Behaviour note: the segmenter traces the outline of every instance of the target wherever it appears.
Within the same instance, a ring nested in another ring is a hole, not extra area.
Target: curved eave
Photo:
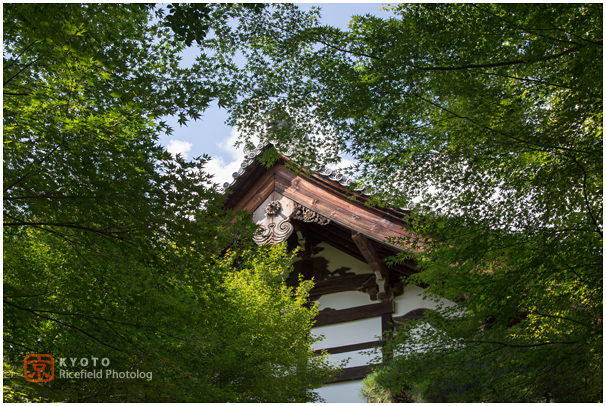
[[[273,144],[269,143],[260,144],[252,150],[245,150],[245,157],[238,171],[232,174],[233,181],[224,183],[223,187],[223,191],[229,194],[227,206],[230,206],[229,201],[237,200],[240,195],[254,185],[267,169],[262,167],[258,159],[259,155]],[[338,170],[322,167],[318,169],[312,167],[311,171],[306,171],[305,175],[324,185],[324,187],[337,193],[360,202],[365,203],[369,201],[373,192],[372,189],[363,186],[357,186],[358,182],[354,178],[345,176]],[[378,207],[373,205],[373,209],[381,211],[401,220],[403,216],[408,215],[409,210],[390,206]],[[276,165],[280,164],[284,165],[291,162],[290,157],[292,154],[292,150],[275,148],[282,154]]]

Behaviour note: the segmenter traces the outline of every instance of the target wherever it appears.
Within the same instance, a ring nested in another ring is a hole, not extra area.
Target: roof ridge
[[[240,165],[240,169],[232,174],[233,180],[223,184],[222,191],[225,191],[235,185],[240,177],[247,173],[257,158],[267,146],[272,145],[283,157],[290,158],[294,152],[294,147],[278,143],[275,139],[269,141],[261,142],[252,148],[245,147],[244,150],[245,157],[243,161]],[[314,173],[331,181],[339,183],[342,186],[347,187],[358,184],[353,190],[355,192],[365,196],[371,196],[375,190],[362,184],[353,177],[348,176],[344,174],[338,169],[331,169],[324,165],[320,166],[313,163],[309,169]]]

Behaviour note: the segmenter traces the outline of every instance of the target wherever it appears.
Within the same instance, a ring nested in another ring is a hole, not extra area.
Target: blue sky
[[[215,174],[215,181],[222,184],[231,180],[231,174],[236,171],[244,157],[242,151],[232,146],[237,137],[236,130],[224,124],[227,117],[226,111],[213,104],[203,115],[202,119],[195,122],[190,122],[185,126],[178,126],[176,119],[166,120],[174,127],[174,132],[170,137],[166,136],[162,137],[160,141],[172,153],[182,153],[187,159],[205,154],[211,155],[213,159],[207,167],[208,172]],[[346,29],[352,15],[374,14],[380,16],[388,16],[387,12],[381,10],[381,6],[386,3],[297,3],[302,9],[307,10],[316,5],[321,8],[321,19],[322,23]],[[194,59],[197,52],[193,49],[183,56],[185,61]]]

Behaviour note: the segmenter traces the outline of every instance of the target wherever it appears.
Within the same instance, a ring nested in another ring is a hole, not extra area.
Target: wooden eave
[[[290,161],[286,157],[282,157],[273,167],[266,169],[258,161],[228,189],[230,193],[225,206],[230,209],[253,211],[274,191],[350,229],[360,232],[377,241],[384,241],[387,236],[404,236],[409,233],[405,231],[407,212],[389,207],[380,208],[365,205],[369,198],[356,193],[349,192],[342,186],[315,173],[304,175],[295,175],[284,166]]]
[[[387,207],[372,207],[365,204],[370,198],[358,193],[348,191],[344,186],[316,173],[311,173],[296,175],[285,167],[291,161],[283,155],[273,167],[266,168],[256,161],[229,187],[226,208],[254,212],[271,195],[282,195],[307,208],[332,220],[328,225],[320,225],[292,220],[298,229],[305,229],[316,238],[360,260],[366,261],[352,237],[356,233],[361,233],[369,239],[375,252],[383,260],[405,249],[400,246],[386,242],[387,237],[404,237],[408,235],[406,211]],[[389,269],[400,274],[409,275],[416,272],[416,265],[414,261],[406,261]]]

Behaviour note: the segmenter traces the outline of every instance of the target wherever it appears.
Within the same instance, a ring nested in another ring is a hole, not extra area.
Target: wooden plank
[[[350,381],[356,380],[360,380],[366,377],[370,373],[372,368],[376,367],[382,364],[373,364],[367,365],[354,367],[344,368],[342,374],[335,378],[328,383],[334,383]]]
[[[394,329],[392,315],[391,313],[386,313],[381,316],[382,336],[382,340],[389,340],[393,337],[393,333]],[[382,355],[383,357],[383,362],[389,361],[393,355],[392,353],[384,350]]]
[[[384,341],[380,340],[376,340],[374,341],[366,342],[347,345],[316,350],[315,353],[320,354],[323,350],[331,354],[336,354],[357,351],[379,347],[381,347],[384,345]]]
[[[338,310],[327,308],[319,312],[315,319],[314,327],[318,327],[328,325],[370,318],[382,315],[386,313],[393,313],[395,309],[393,301],[386,301],[378,303]]]
[[[310,296],[319,296],[327,294],[348,291],[363,291],[367,288],[376,287],[375,276],[374,274],[369,273],[367,274],[360,274],[333,278],[316,282],[315,283],[313,288],[310,292]]]

